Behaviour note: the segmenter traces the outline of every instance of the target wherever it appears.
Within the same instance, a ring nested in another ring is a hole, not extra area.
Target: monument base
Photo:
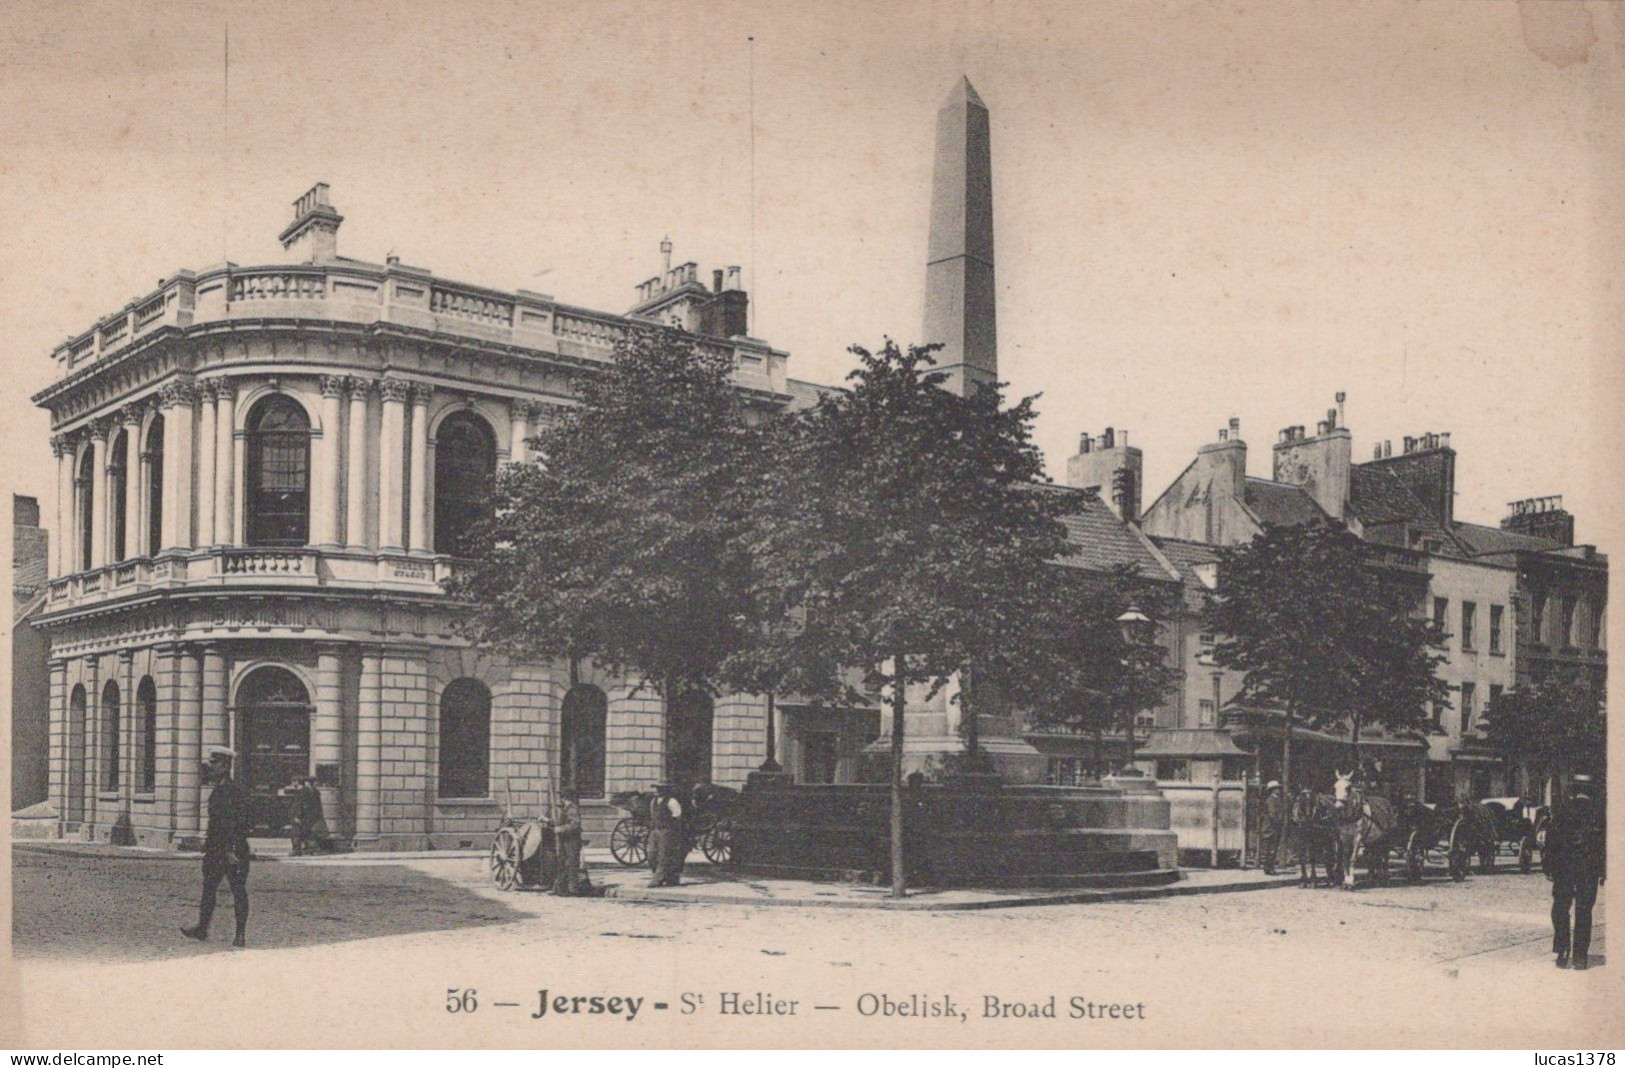
[[[905,795],[905,859],[913,885],[1008,887],[1143,886],[1177,880],[1177,837],[1169,828],[1169,803],[1151,783],[1094,787],[1055,787],[1005,784],[992,776],[976,775],[910,788]],[[765,782],[746,788],[732,838],[736,863],[746,874],[878,883],[890,882],[890,793],[885,784],[802,786]]]

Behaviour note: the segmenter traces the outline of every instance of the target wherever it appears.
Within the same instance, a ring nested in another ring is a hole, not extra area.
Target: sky
[[[744,266],[756,335],[790,352],[793,377],[836,383],[854,366],[847,345],[919,341],[935,109],[964,73],[992,112],[1000,371],[1012,395],[1041,394],[1037,438],[1057,479],[1081,432],[1123,427],[1145,454],[1145,500],[1153,499],[1232,415],[1240,417],[1253,475],[1267,476],[1277,430],[1322,419],[1341,389],[1358,460],[1378,441],[1447,430],[1457,451],[1457,516],[1495,524],[1513,499],[1561,492],[1588,542],[1624,525],[1613,482],[1625,333],[1625,118],[1625,4],[1470,2],[989,3],[487,3],[7,4],[0,31],[0,250],[5,478],[54,513],[48,417],[27,399],[56,376],[49,351],[181,267],[276,262],[293,200],[320,179],[344,216],[340,253],[377,262],[390,252],[451,279],[550,293],[568,303],[624,312],[670,234],[678,261]]]

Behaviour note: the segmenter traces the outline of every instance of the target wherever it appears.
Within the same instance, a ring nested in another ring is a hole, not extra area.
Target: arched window
[[[597,686],[579,685],[570,690],[564,699],[561,718],[560,759],[560,782],[563,789],[574,790],[580,797],[597,798],[605,795],[605,765],[607,697]]]
[[[246,533],[249,546],[302,546],[308,543],[309,521],[310,425],[304,409],[289,397],[273,394],[256,405],[247,422],[247,464]]]
[[[682,786],[710,780],[712,771],[713,703],[709,695],[699,690],[688,690],[668,699],[667,736],[667,773],[670,780]]]
[[[135,727],[138,733],[136,748],[138,763],[136,780],[139,792],[148,793],[155,791],[157,755],[157,698],[155,685],[151,677],[144,677],[137,688]]]
[[[108,464],[109,472],[108,487],[109,499],[107,503],[112,519],[112,541],[109,561],[114,562],[126,559],[127,537],[130,517],[126,515],[127,494],[126,489],[129,470],[130,441],[128,432],[120,432],[115,439]]]
[[[118,789],[120,781],[120,691],[116,682],[109,681],[103,689],[102,702],[102,726],[100,743],[101,779],[101,789],[110,791]]]
[[[454,556],[469,555],[471,527],[491,513],[491,486],[496,460],[494,435],[484,420],[470,412],[457,412],[442,422],[436,436],[435,467],[434,547],[436,552]]]
[[[484,684],[473,678],[460,678],[449,684],[441,695],[439,725],[439,796],[449,798],[477,798],[488,796],[491,693]]]
[[[143,454],[147,505],[146,555],[156,555],[162,547],[164,456],[164,417],[160,415],[154,417],[147,431],[147,446]]]
[[[78,570],[88,570],[92,565],[94,534],[93,518],[95,485],[94,460],[94,450],[87,447],[81,459],[75,484],[77,504],[77,521],[79,537],[79,551]]]
[[[86,788],[85,741],[88,725],[87,721],[88,701],[85,686],[76,683],[70,695],[66,733],[68,746],[67,769],[68,775],[65,817],[69,820],[76,822],[82,818]]]

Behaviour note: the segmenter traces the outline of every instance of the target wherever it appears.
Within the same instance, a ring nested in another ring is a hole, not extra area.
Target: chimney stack
[[[1143,487],[1143,457],[1140,449],[1128,446],[1128,432],[1107,427],[1097,439],[1084,432],[1080,436],[1078,453],[1067,460],[1066,484],[1077,488],[1096,491],[1121,519],[1138,523]]]
[[[283,248],[301,262],[314,264],[331,262],[337,258],[336,235],[343,218],[329,202],[329,185],[319,182],[294,202],[294,221],[278,236]]]
[[[1522,534],[1549,539],[1565,549],[1574,545],[1574,517],[1564,509],[1562,496],[1556,495],[1509,502],[1509,513],[1500,523],[1502,529]]]
[[[1286,428],[1273,448],[1272,476],[1276,481],[1300,486],[1310,493],[1324,510],[1334,518],[1342,518],[1345,514],[1350,491],[1352,464],[1352,440],[1349,430],[1341,424],[1341,414],[1346,395],[1340,391],[1336,395],[1336,406],[1326,410],[1325,418],[1317,421],[1315,437],[1306,437],[1302,426]]]

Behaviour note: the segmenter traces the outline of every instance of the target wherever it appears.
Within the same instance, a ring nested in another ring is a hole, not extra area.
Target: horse
[[[1337,859],[1332,820],[1332,803],[1329,797],[1304,788],[1297,793],[1288,814],[1288,830],[1292,847],[1298,858],[1300,869],[1300,887],[1312,887],[1318,883],[1317,862],[1324,862],[1328,886],[1335,885]]]
[[[1367,795],[1364,790],[1353,782],[1352,775],[1337,771],[1333,790],[1333,819],[1336,827],[1338,865],[1342,872],[1343,890],[1355,890],[1354,866],[1362,851],[1366,852],[1369,869],[1379,882],[1386,882],[1388,858],[1392,837],[1399,826],[1392,807],[1386,799]]]

